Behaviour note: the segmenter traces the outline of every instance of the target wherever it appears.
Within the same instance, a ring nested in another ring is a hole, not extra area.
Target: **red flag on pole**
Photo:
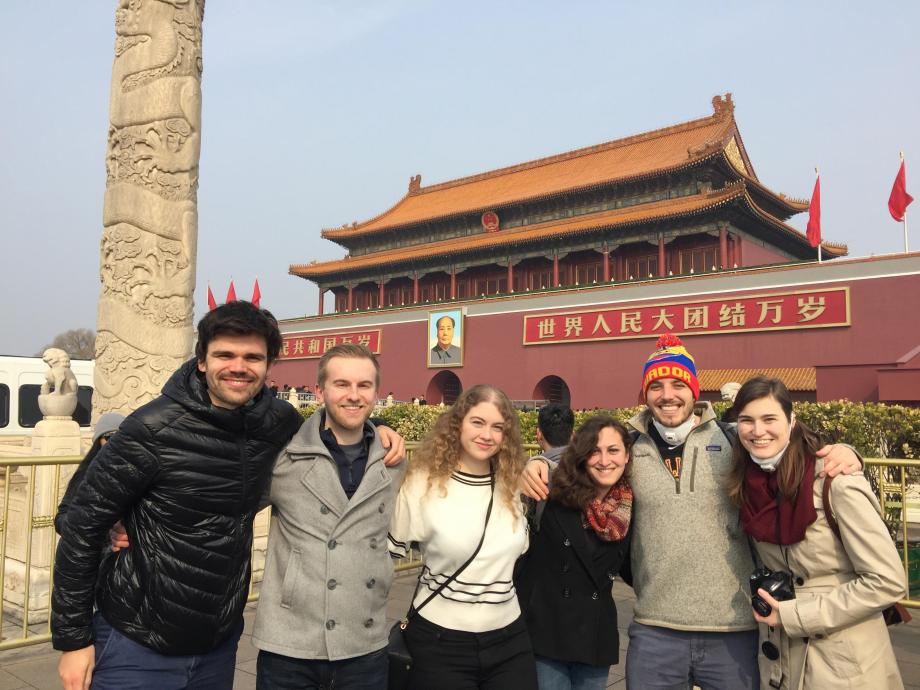
[[[233,280],[231,279],[227,295],[226,302],[230,302],[237,301],[237,297],[235,291]]]
[[[821,225],[820,218],[821,214],[820,203],[820,178],[816,171],[816,180],[809,208],[809,216],[806,235],[809,242],[812,247],[819,247],[821,240]]]
[[[253,293],[251,301],[254,306],[260,306],[261,293],[259,285],[258,278],[256,278],[254,286]]]
[[[208,286],[207,293],[207,298],[209,310],[213,310],[217,308],[217,304],[209,284]]]
[[[888,208],[893,219],[899,222],[903,220],[908,205],[913,202],[913,197],[906,192],[906,180],[905,163],[902,157],[898,173],[895,179],[888,203]]]

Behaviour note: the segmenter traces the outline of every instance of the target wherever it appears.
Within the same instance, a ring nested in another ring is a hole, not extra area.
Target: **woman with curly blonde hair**
[[[534,655],[512,581],[514,562],[527,548],[526,524],[516,484],[526,461],[517,416],[506,394],[491,385],[477,385],[463,392],[451,408],[442,414],[411,459],[409,473],[400,491],[390,529],[389,547],[394,558],[405,555],[410,542],[418,542],[425,560],[404,634],[413,659],[409,688],[533,690],[537,687]]]

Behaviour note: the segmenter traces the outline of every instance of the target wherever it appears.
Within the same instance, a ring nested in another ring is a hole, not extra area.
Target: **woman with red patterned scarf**
[[[824,462],[814,456],[822,444],[818,436],[796,419],[788,390],[780,380],[760,376],[745,382],[736,397],[738,439],[734,445],[733,464],[728,483],[729,495],[740,509],[741,528],[751,537],[759,563],[787,580],[788,586],[767,592],[763,580],[753,583],[760,598],[752,600],[754,618],[760,625],[760,687],[788,690],[843,687],[870,690],[899,689],[903,686],[882,612],[907,594],[905,575],[894,544],[880,516],[876,496],[861,472],[829,479],[821,477]]]
[[[517,589],[537,660],[537,671],[540,690],[572,689],[576,690],[601,690],[606,687],[610,666],[619,662],[619,642],[616,608],[611,593],[614,577],[624,571],[628,580],[629,530],[632,513],[632,491],[624,474],[630,458],[631,437],[625,426],[609,416],[592,416],[576,431],[553,476],[549,497],[540,522],[531,538],[531,546],[518,575]]]

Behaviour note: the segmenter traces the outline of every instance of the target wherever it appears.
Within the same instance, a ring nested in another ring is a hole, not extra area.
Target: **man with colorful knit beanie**
[[[669,334],[661,337],[643,369],[640,399],[648,407],[627,422],[634,433],[629,475],[634,494],[631,556],[632,582],[636,597],[626,662],[627,688],[633,690],[698,687],[715,690],[758,689],[757,626],[752,616],[748,579],[754,568],[746,538],[740,527],[738,511],[729,500],[723,482],[731,466],[734,426],[719,424],[710,403],[699,401],[699,385],[695,361],[679,338]],[[828,473],[850,472],[860,468],[859,458],[847,446],[834,446],[820,450]],[[542,463],[536,463],[524,470],[526,493],[540,499],[538,480]]]

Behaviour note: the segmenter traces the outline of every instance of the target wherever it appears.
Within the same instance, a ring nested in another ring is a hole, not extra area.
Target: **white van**
[[[39,357],[0,356],[0,436],[28,435],[42,417],[38,404],[38,396],[49,366]],[[78,404],[73,416],[82,428],[89,428],[92,408],[93,378],[94,361],[71,360],[71,368],[78,382]]]

